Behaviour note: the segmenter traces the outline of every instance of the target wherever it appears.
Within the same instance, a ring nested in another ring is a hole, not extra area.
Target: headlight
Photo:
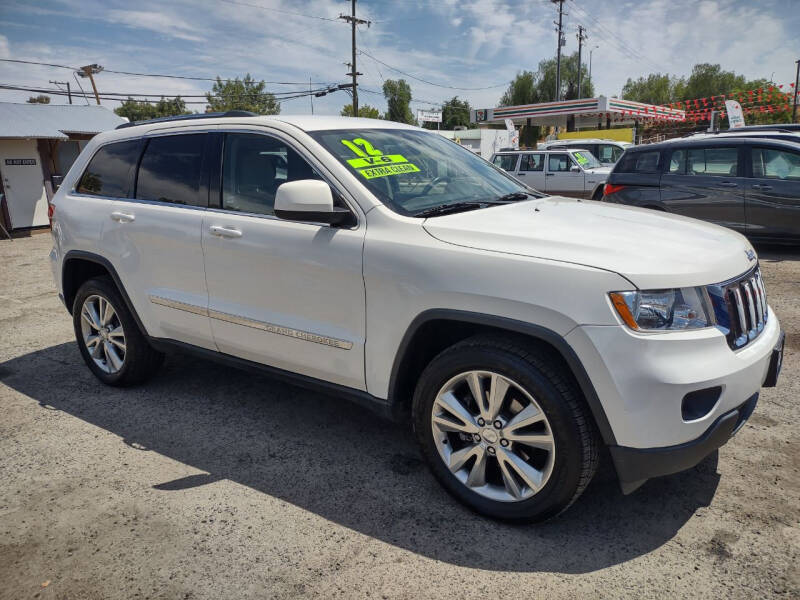
[[[704,287],[641,291],[613,292],[609,294],[614,307],[625,324],[635,331],[667,331],[699,329],[714,326],[716,322],[710,298]]]

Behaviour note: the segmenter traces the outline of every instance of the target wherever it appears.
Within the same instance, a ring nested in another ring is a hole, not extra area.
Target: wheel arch
[[[74,299],[80,286],[86,281],[94,277],[103,276],[110,277],[123,299],[127,308],[132,315],[139,329],[143,334],[148,335],[126,291],[116,270],[109,260],[104,257],[94,253],[77,250],[69,250],[64,257],[62,265],[62,290],[64,302],[68,311],[72,314]]]
[[[555,352],[555,358],[567,368],[581,392],[590,410],[604,443],[608,445],[616,445],[614,434],[596,391],[583,365],[574,350],[560,334],[542,326],[504,317],[451,309],[431,309],[420,314],[412,321],[403,337],[394,359],[389,382],[389,401],[394,419],[398,421],[407,420],[410,403],[418,377],[427,364],[440,352],[454,343],[477,334],[499,333],[516,337],[523,341],[536,344]]]

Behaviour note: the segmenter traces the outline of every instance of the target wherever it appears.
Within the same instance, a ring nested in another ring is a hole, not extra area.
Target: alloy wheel
[[[444,464],[462,484],[478,494],[495,501],[516,502],[529,499],[545,486],[551,475],[555,458],[555,443],[551,427],[541,407],[527,391],[511,379],[492,371],[468,371],[453,377],[442,386],[433,404],[431,423],[435,445]]]
[[[123,327],[116,311],[107,298],[99,295],[91,295],[86,298],[81,309],[81,328],[84,344],[90,356],[94,362],[103,372],[111,374],[119,372],[124,365],[126,353],[126,342]]]

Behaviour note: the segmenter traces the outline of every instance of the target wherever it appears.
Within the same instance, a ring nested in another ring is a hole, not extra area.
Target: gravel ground
[[[122,391],[102,386],[83,364],[73,339],[70,318],[56,296],[48,268],[49,235],[0,242],[0,598],[310,598],[663,597],[800,597],[800,473],[797,399],[800,388],[800,253],[761,248],[761,260],[771,301],[789,337],[780,387],[763,391],[757,411],[735,439],[689,472],[650,481],[632,496],[622,496],[614,482],[597,480],[565,515],[541,526],[510,526],[475,516],[451,499],[426,472],[408,430],[382,421],[345,402],[193,358],[169,357],[162,374],[143,387]]]

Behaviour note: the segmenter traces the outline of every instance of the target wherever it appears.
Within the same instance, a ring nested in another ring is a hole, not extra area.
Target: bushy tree
[[[41,94],[37,96],[30,96],[26,103],[39,104],[49,104],[52,99],[48,96]]]
[[[380,113],[378,109],[369,105],[360,105],[358,111],[358,116],[364,118],[380,119],[381,117]],[[344,106],[339,115],[348,117],[353,116],[353,106],[352,103]]]
[[[223,80],[218,77],[212,88],[212,91],[206,94],[209,112],[223,112],[231,110],[245,110],[264,115],[280,114],[280,104],[272,93],[265,91],[265,81],[256,82],[248,73],[243,79]]]
[[[138,101],[130,97],[122,102],[121,106],[114,109],[115,113],[122,117],[128,118],[131,122],[147,120],[162,117],[190,114],[190,112],[187,108],[185,102],[179,95],[174,98],[162,98],[155,103]]]
[[[663,105],[673,101],[682,94],[685,87],[685,81],[676,77],[666,74],[656,73],[633,80],[629,78],[622,89],[622,98],[639,102]]]
[[[452,130],[459,126],[470,128],[474,128],[478,126],[470,121],[470,103],[466,100],[462,100],[456,96],[444,102],[442,106],[442,118],[441,129],[448,130]],[[437,123],[425,122],[422,127],[429,129],[437,129]]]
[[[410,104],[412,97],[410,86],[403,78],[398,80],[386,80],[383,85],[383,92],[386,99],[388,108],[385,117],[387,120],[410,124],[416,123],[410,108]]]

